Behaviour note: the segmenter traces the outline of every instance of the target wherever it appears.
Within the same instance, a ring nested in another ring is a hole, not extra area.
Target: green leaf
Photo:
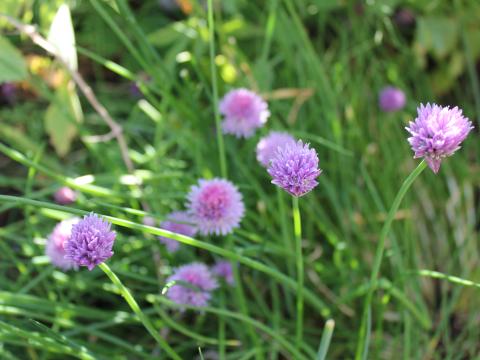
[[[2,37],[0,37],[0,83],[6,82],[19,81],[23,80],[28,76],[27,68],[26,64],[22,55],[9,41]]]

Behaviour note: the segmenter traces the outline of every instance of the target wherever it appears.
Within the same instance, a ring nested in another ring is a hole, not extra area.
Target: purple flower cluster
[[[249,90],[241,88],[230,91],[224,96],[219,105],[219,109],[224,118],[222,126],[224,134],[232,134],[239,138],[242,137],[247,138],[252,136],[256,130],[264,125],[270,115],[267,104],[260,96]]]
[[[192,217],[186,212],[182,211],[176,211],[168,215],[166,220],[160,224],[160,228],[179,234],[191,237],[196,236],[197,228],[193,221]],[[180,245],[178,241],[164,237],[159,237],[159,239],[166,247],[169,252],[174,253],[179,249]]]
[[[216,178],[211,180],[200,179],[197,185],[192,186],[187,197],[187,206],[189,213],[197,226],[200,234],[205,235],[213,234],[222,235],[226,235],[230,233],[239,226],[240,222],[244,215],[245,208],[243,203],[242,196],[236,187],[230,181],[223,179]]]
[[[167,284],[174,282],[174,283],[168,290],[166,296],[171,300],[180,305],[190,305],[198,307],[202,307],[207,306],[211,297],[211,292],[217,288],[218,284],[208,267],[204,264],[200,263],[192,263],[178,267],[173,274],[167,278]]]
[[[438,172],[443,159],[452,155],[455,151],[459,149],[462,142],[473,128],[471,121],[467,118],[463,116],[462,111],[458,107],[452,108],[439,106],[435,104],[431,105],[429,104],[425,105],[421,104],[417,111],[417,118],[405,128],[411,135],[408,140],[415,154],[415,158],[424,158],[434,173]]]
[[[386,112],[394,112],[400,110],[405,106],[406,102],[406,97],[404,92],[400,89],[390,86],[383,88],[380,93],[379,98],[379,105],[382,110]]]
[[[80,221],[80,218],[74,218],[64,220],[58,223],[48,238],[45,250],[45,253],[48,257],[53,265],[65,271],[74,268],[76,268],[76,264],[70,260],[65,258],[66,254],[65,248],[65,244],[70,240],[72,230],[72,226]]]
[[[54,199],[58,204],[63,205],[67,205],[72,203],[76,201],[77,197],[77,193],[75,191],[68,187],[61,187],[61,188],[57,190],[54,194]]]
[[[271,162],[267,172],[273,177],[272,183],[282,188],[293,196],[299,197],[304,195],[309,192],[319,184],[316,179],[321,173],[318,164],[319,160],[315,150],[309,148],[309,144],[304,144],[300,139],[297,143],[291,144],[287,144],[284,148],[279,148]]]
[[[70,238],[65,245],[66,258],[74,263],[78,266],[86,266],[90,270],[106,260],[113,255],[112,249],[116,235],[115,231],[111,231],[111,224],[94,214],[86,215],[81,221],[73,225]]]
[[[293,136],[285,132],[280,132],[272,131],[266,136],[260,139],[256,147],[256,155],[257,159],[262,166],[268,167],[271,161],[279,148],[282,148],[287,145],[291,145],[295,143],[295,140]]]
[[[234,284],[234,278],[232,265],[229,261],[221,260],[222,261],[217,261],[213,267],[211,269],[212,273],[219,278],[223,279],[227,284],[232,285]]]

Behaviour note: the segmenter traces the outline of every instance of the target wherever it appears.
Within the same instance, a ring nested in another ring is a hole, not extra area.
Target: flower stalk
[[[112,282],[118,289],[120,293],[130,307],[137,316],[140,321],[147,330],[151,335],[157,342],[160,347],[173,359],[177,360],[181,360],[181,358],[160,335],[148,318],[143,312],[131,293],[128,289],[120,280],[117,276],[110,268],[106,263],[102,263],[97,266],[109,277]]]
[[[359,333],[359,339],[357,345],[356,360],[364,359],[368,359],[368,351],[369,339],[367,335],[368,321],[371,304],[382,262],[385,248],[385,242],[396,214],[403,199],[414,181],[423,171],[427,166],[426,162],[422,161],[405,180],[397,194],[389,211],[385,222],[381,231],[374,260],[373,266],[370,278],[370,285],[365,299],[361,325]]]
[[[296,344],[297,348],[300,348],[303,336],[303,323],[304,303],[303,296],[304,274],[304,267],[302,249],[302,238],[301,217],[299,207],[299,198],[293,195],[292,200],[293,222],[294,226],[295,246],[296,269],[297,275],[297,285],[296,318]]]

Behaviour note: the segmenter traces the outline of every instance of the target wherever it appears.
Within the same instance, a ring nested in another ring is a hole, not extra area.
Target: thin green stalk
[[[455,276],[450,275],[435,271],[424,269],[416,271],[415,270],[415,274],[422,276],[434,278],[448,281],[452,283],[464,286],[480,288],[480,283],[477,283],[467,279],[465,279]]]
[[[284,246],[286,251],[290,252],[293,250],[293,246],[291,242],[291,238],[288,227],[287,222],[283,220],[287,217],[286,207],[283,190],[279,187],[275,187],[277,192],[278,206],[278,210],[281,221],[281,227],[282,235]],[[291,261],[287,261],[287,270],[289,275],[292,276],[294,275],[294,268],[293,257]]]
[[[225,333],[226,327],[225,320],[223,317],[219,317],[219,321],[218,326],[219,326],[218,335],[218,351],[219,357],[220,359],[224,359],[226,355],[225,348]],[[225,308],[225,296],[223,292],[219,293],[220,305],[223,308]]]
[[[292,204],[293,218],[295,241],[295,252],[297,276],[297,287],[296,318],[296,344],[297,348],[301,347],[303,335],[303,314],[304,302],[303,297],[304,275],[304,268],[302,250],[302,240],[301,219],[299,207],[299,201],[298,197],[294,196],[292,198]]]
[[[367,337],[367,330],[368,326],[367,322],[373,296],[383,257],[385,246],[385,242],[397,211],[406,193],[416,178],[420,175],[427,165],[425,161],[422,161],[407,178],[406,178],[396,196],[387,216],[386,220],[380,234],[370,279],[370,285],[365,299],[361,325],[360,329],[355,359],[359,360],[368,358],[369,335]]]
[[[223,178],[227,178],[228,175],[226,163],[226,155],[224,145],[223,135],[222,133],[220,116],[218,106],[219,100],[217,79],[217,75],[215,63],[215,27],[213,9],[213,0],[208,0],[208,21],[209,35],[210,57],[210,66],[212,81],[213,102],[214,108],[214,112],[216,127],[216,131],[219,155],[221,175]]]
[[[268,58],[270,51],[272,41],[277,17],[278,0],[270,0],[268,13],[269,13],[267,20],[265,32],[265,41],[263,45],[262,53],[260,57],[261,61],[266,62]]]
[[[140,308],[138,304],[128,289],[123,284],[120,280],[107,264],[101,263],[99,266],[102,271],[109,277],[113,284],[117,286],[122,296],[126,301],[130,307],[137,316],[144,326],[161,347],[172,359],[181,360],[181,358],[169,345],[160,335],[148,318],[145,315]]]
[[[335,325],[335,324],[334,320],[330,319],[328,320],[327,320],[325,324],[324,329],[319,347],[316,358],[316,360],[322,360],[326,359],[326,357],[330,344],[334,329]]]
[[[32,166],[28,168],[27,179],[25,187],[24,193],[26,197],[31,197],[33,186],[35,179],[37,171],[36,167]],[[43,143],[38,149],[32,161],[37,165],[43,154],[44,146]],[[25,223],[26,230],[30,238],[34,238],[34,231],[32,225],[30,221]],[[31,208],[26,206],[24,210],[26,219],[31,219]]]
[[[404,327],[404,333],[409,335],[404,336],[404,342],[403,349],[404,347],[403,356],[403,360],[407,360],[411,359],[412,341],[411,333],[412,331],[412,320],[409,313],[407,311],[403,311]]]
[[[123,227],[141,231],[175,240],[183,244],[205,250],[231,260],[236,261],[250,268],[264,273],[268,275],[291,290],[296,291],[298,287],[296,281],[282,273],[273,267],[269,266],[245,256],[237,252],[186,236],[182,235],[159,228],[144,225],[116,217],[98,214],[114,224]],[[83,210],[41,201],[14,196],[6,195],[0,195],[0,202],[5,202],[14,203],[17,205],[32,205],[38,207],[62,211],[68,213],[83,216],[88,214],[89,212]],[[320,312],[324,316],[330,315],[330,310],[320,298],[312,291],[304,288],[303,292],[306,300]]]

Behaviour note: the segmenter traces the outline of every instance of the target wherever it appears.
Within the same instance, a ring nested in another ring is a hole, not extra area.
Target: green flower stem
[[[159,345],[172,359],[181,360],[181,358],[169,345],[160,335],[148,318],[145,315],[140,308],[138,304],[130,292],[106,263],[101,263],[99,266],[102,271],[109,277],[113,284],[117,286],[121,294],[141,322],[148,331],[157,342]]]
[[[211,76],[213,97],[214,113],[216,128],[217,143],[218,147],[220,164],[221,176],[227,179],[226,151],[225,153],[224,141],[222,131],[218,103],[219,105],[219,100],[216,68],[215,63],[215,26],[213,10],[213,0],[208,0],[208,27],[209,31],[210,63]]]
[[[290,252],[293,251],[293,246],[291,236],[289,232],[288,226],[287,222],[283,220],[287,217],[286,206],[284,196],[284,192],[279,186],[275,186],[277,192],[278,208],[279,213],[281,221],[281,228],[283,241],[283,245],[286,251]],[[288,275],[294,276],[294,263],[292,257],[292,261],[287,261],[287,267]]]
[[[425,161],[422,161],[407,178],[406,178],[396,196],[387,216],[386,220],[380,234],[371,275],[369,288],[365,299],[364,306],[355,359],[359,360],[368,358],[369,337],[367,335],[367,330],[368,326],[367,322],[368,314],[376,287],[377,279],[379,274],[384,252],[386,239],[397,211],[405,195],[416,178],[420,175],[427,165]]]
[[[297,291],[296,314],[296,335],[295,339],[297,348],[301,347],[303,335],[303,314],[304,302],[303,298],[304,276],[304,268],[302,250],[302,240],[301,219],[299,207],[299,201],[298,197],[292,196],[293,225],[294,223],[295,246],[296,269],[297,273]]]

